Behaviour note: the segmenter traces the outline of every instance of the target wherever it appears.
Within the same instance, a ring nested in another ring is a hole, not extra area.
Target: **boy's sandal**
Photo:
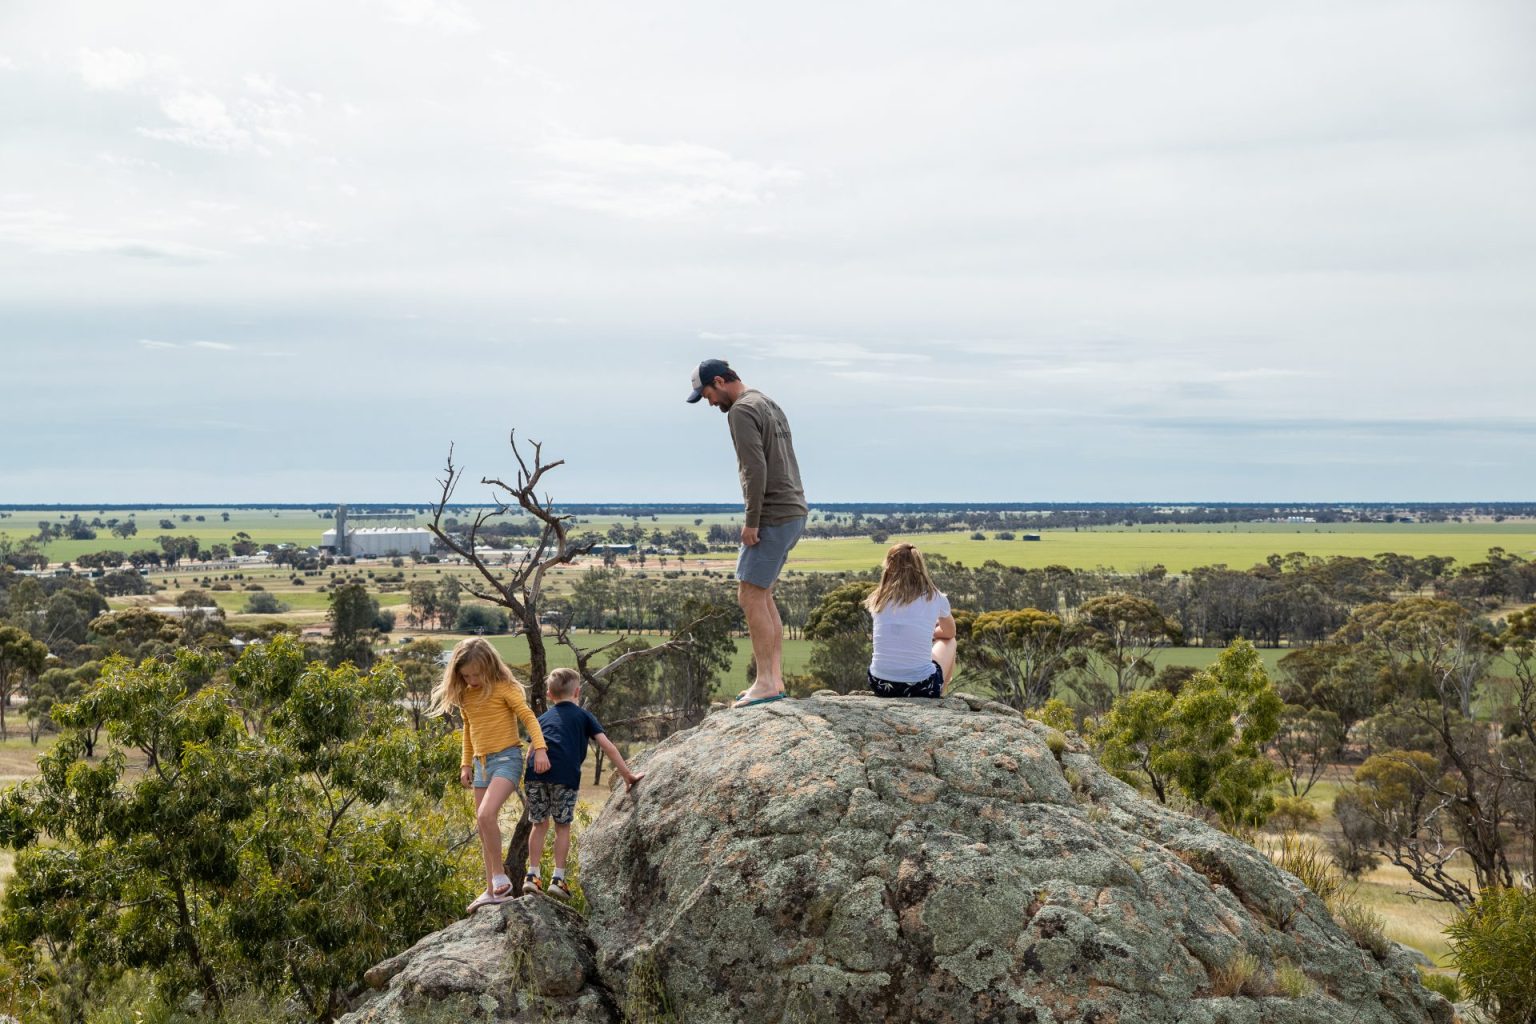
[[[565,879],[561,878],[555,878],[549,883],[548,894],[553,897],[562,901],[567,901],[571,899],[571,891]]]
[[[513,883],[509,877],[502,875],[498,875],[493,879],[494,887],[489,891],[491,895],[499,900],[501,900],[511,897],[513,893]]]
[[[543,890],[539,877],[535,875],[529,874],[525,879],[523,883],[522,890],[524,894],[533,895],[540,894]]]

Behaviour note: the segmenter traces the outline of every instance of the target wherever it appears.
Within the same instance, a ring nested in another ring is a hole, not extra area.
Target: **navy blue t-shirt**
[[[553,705],[540,716],[538,721],[546,743],[551,769],[545,773],[534,772],[531,754],[528,759],[526,777],[530,781],[556,784],[579,790],[581,769],[591,738],[604,732],[599,720],[587,710],[570,701],[563,701]]]

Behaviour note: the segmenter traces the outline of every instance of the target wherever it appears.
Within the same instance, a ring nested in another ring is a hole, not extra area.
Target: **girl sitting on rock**
[[[438,716],[457,709],[463,718],[463,751],[460,777],[461,785],[474,787],[477,829],[481,840],[487,881],[486,889],[466,908],[471,912],[486,904],[498,904],[515,896],[513,884],[505,871],[498,817],[503,804],[519,787],[523,772],[523,757],[517,723],[521,723],[533,749],[532,763],[537,772],[549,772],[550,766],[544,737],[520,684],[492,646],[484,638],[476,637],[461,641],[452,652],[442,680],[432,693],[428,716]]]
[[[941,697],[954,672],[956,657],[956,628],[948,599],[932,581],[920,551],[910,543],[896,543],[887,552],[880,582],[865,602],[873,618],[873,656],[868,672],[870,689],[878,697]]]

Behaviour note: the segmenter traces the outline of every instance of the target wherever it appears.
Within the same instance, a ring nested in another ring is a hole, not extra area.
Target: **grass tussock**
[[[1236,996],[1242,994],[1256,994],[1252,990],[1259,976],[1260,964],[1256,956],[1245,951],[1234,956],[1227,964],[1213,972],[1211,979],[1211,995],[1216,996]]]
[[[1317,989],[1316,983],[1297,965],[1287,960],[1283,960],[1276,966],[1274,983],[1277,994],[1292,999],[1301,999],[1312,995]]]

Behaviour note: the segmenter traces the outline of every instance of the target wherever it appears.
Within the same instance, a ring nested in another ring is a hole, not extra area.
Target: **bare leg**
[[[516,789],[515,782],[498,776],[492,778],[485,789],[476,789],[476,823],[481,841],[486,870],[487,892],[494,891],[494,876],[505,874],[505,869],[501,846],[501,834],[498,821],[499,812],[506,801]]]
[[[571,825],[556,823],[554,827],[554,867],[563,871],[566,867],[571,835]]]
[[[769,677],[777,682],[777,690],[784,690],[782,663],[783,622],[770,586],[765,596],[767,610],[771,613],[772,623],[770,627],[772,640],[772,662]]]
[[[528,852],[527,871],[534,873],[539,872],[549,822],[546,820],[532,824],[528,846]]]
[[[953,638],[934,640],[932,647],[932,659],[938,663],[942,670],[944,684],[947,689],[955,670],[957,651],[957,641]]]
[[[778,665],[781,656],[782,628],[770,590],[741,581],[738,586],[738,601],[746,616],[757,672],[756,679],[746,692],[745,699],[750,700],[772,696],[784,688]]]

